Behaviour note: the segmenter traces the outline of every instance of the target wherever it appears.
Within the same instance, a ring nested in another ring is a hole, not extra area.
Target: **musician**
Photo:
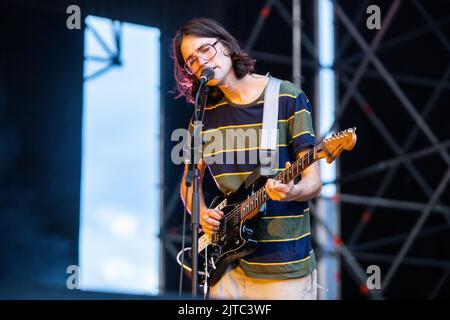
[[[270,198],[258,219],[255,236],[259,243],[256,250],[229,267],[219,282],[210,289],[210,297],[217,299],[317,299],[317,278],[315,254],[311,246],[310,212],[307,201],[321,194],[321,182],[318,164],[315,162],[301,173],[301,180],[285,184],[269,179],[264,187]],[[194,19],[183,25],[176,33],[173,39],[174,72],[179,96],[184,96],[188,102],[193,103],[202,70],[206,67],[213,68],[215,75],[207,84],[210,88],[207,106],[204,115],[204,134],[221,131],[225,128],[262,128],[262,123],[264,92],[270,76],[255,73],[255,61],[241,49],[236,39],[217,22],[209,19]],[[304,92],[288,81],[283,81],[280,90],[278,120],[279,139],[278,150],[279,162],[278,173],[314,146],[314,136],[311,105]],[[200,223],[203,231],[208,234],[216,233],[224,212],[207,208],[201,189],[201,180],[207,166],[218,186],[225,195],[235,191],[251,172],[258,167],[258,163],[248,164],[236,163],[237,155],[241,152],[247,153],[258,145],[243,150],[228,150],[217,150],[215,154],[235,153],[234,162],[210,163],[205,160],[212,155],[204,154],[204,160],[199,163],[200,177]],[[185,182],[187,171],[186,165],[181,186],[181,196],[186,207],[191,212],[192,188],[188,188],[187,199]],[[192,118],[189,127],[192,132]]]

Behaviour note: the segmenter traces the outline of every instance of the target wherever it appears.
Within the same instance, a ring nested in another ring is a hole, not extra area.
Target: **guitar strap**
[[[275,169],[278,169],[278,154],[277,150],[278,136],[278,120],[279,98],[279,93],[282,80],[270,76],[268,83],[265,90],[264,99],[263,120],[259,153],[261,166],[260,169],[260,174],[263,176],[269,176],[276,173]]]

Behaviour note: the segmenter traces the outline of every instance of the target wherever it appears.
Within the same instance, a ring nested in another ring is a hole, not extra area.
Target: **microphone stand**
[[[202,160],[202,151],[203,139],[201,134],[201,130],[203,126],[203,117],[209,90],[208,86],[202,87],[208,81],[201,81],[196,96],[194,114],[194,128],[191,143],[191,157],[195,160],[190,162],[186,180],[186,185],[188,188],[191,184],[192,179],[193,180],[192,205],[191,223],[192,235],[192,248],[191,252],[192,256],[192,294],[193,298],[197,298],[198,292],[198,236],[200,225],[199,220],[200,216],[199,187],[199,174],[198,163],[201,158]],[[203,94],[203,106],[199,111],[198,103],[199,97],[202,92]],[[201,118],[199,120],[199,114],[201,114]]]

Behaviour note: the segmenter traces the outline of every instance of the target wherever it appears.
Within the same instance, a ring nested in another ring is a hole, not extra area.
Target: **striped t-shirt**
[[[202,132],[206,143],[203,150],[203,157],[219,189],[226,194],[236,191],[249,174],[260,166],[258,154],[262,124],[264,97],[264,91],[260,97],[251,103],[244,105],[236,105],[224,97],[218,104],[206,106],[204,115]],[[256,224],[255,237],[258,242],[257,249],[251,254],[238,261],[247,276],[262,278],[283,279],[301,277],[309,274],[316,266],[315,256],[311,246],[310,216],[308,203],[295,201],[285,202],[268,200],[265,211],[258,219]],[[311,106],[305,94],[293,84],[287,81],[283,81],[280,87],[278,120],[279,138],[277,146],[279,159],[278,172],[284,171],[286,161],[294,162],[300,150],[314,146],[314,136],[311,113]],[[251,137],[257,132],[256,139],[244,139],[244,144],[240,143],[230,144],[230,131],[237,136]],[[249,161],[255,154],[258,161]],[[192,119],[189,128],[192,133]],[[224,139],[218,144],[217,139]]]

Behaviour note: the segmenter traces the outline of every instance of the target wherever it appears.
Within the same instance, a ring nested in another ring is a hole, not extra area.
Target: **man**
[[[264,187],[271,200],[266,203],[265,211],[258,220],[255,237],[259,243],[255,252],[239,260],[237,264],[230,266],[219,282],[210,289],[211,298],[230,299],[317,299],[317,277],[315,256],[312,250],[308,201],[320,194],[321,182],[318,165],[314,163],[303,171],[300,182],[285,184],[269,179]],[[185,96],[188,102],[193,103],[198,86],[200,74],[205,67],[213,68],[215,75],[207,84],[210,88],[204,119],[203,135],[208,142],[208,134],[232,128],[261,129],[262,123],[264,91],[270,77],[254,73],[254,62],[240,47],[236,39],[215,21],[208,19],[195,19],[186,23],[176,34],[173,41],[174,70],[179,96]],[[314,146],[314,136],[311,115],[311,107],[304,93],[288,81],[283,81],[279,95],[278,128],[279,132],[278,151],[279,160],[278,173]],[[201,189],[201,181],[206,167],[208,167],[218,187],[226,194],[234,192],[250,173],[258,167],[258,163],[237,163],[235,156],[233,162],[213,163],[206,161],[209,157],[233,153],[236,157],[242,152],[248,156],[250,151],[258,148],[257,141],[245,148],[229,150],[224,147],[209,154],[204,154],[204,160],[199,163],[200,177],[200,223],[203,231],[208,234],[216,232],[224,213],[207,208]],[[187,189],[187,200],[185,181],[187,170],[186,165],[181,186],[181,196],[187,209],[191,212],[192,187]]]

